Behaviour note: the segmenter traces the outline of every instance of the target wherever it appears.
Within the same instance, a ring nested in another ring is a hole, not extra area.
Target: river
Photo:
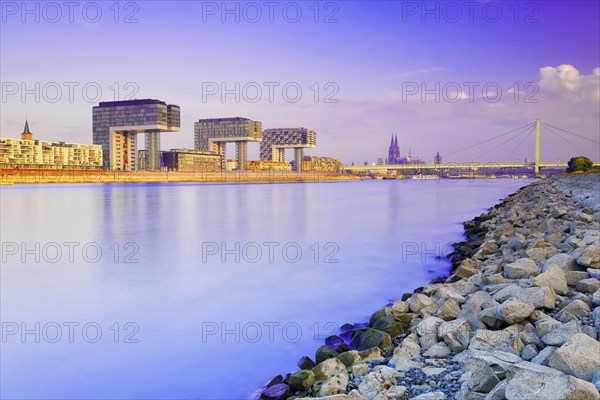
[[[449,244],[462,239],[462,224],[529,182],[525,180],[500,179],[496,180],[406,181],[362,181],[331,183],[214,185],[210,184],[127,184],[17,185],[0,189],[2,251],[0,306],[2,325],[0,398],[23,399],[243,399],[276,374],[297,369],[296,362],[303,354],[313,357],[316,349],[345,322],[364,322],[378,308],[449,270],[449,262],[442,257],[450,250]]]

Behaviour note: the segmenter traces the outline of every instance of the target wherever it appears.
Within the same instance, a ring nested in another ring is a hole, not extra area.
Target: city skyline
[[[65,18],[53,24],[42,14],[39,24],[31,17],[24,22],[3,10],[2,34],[2,118],[0,130],[3,137],[16,137],[26,116],[35,123],[37,133],[46,139],[91,144],[91,107],[100,102],[135,98],[165,98],[182,107],[181,132],[163,138],[162,148],[193,148],[193,123],[199,119],[241,115],[264,122],[264,129],[286,126],[309,126],[320,134],[319,154],[341,159],[345,164],[376,161],[383,153],[392,132],[415,153],[428,160],[439,150],[444,155],[464,146],[456,145],[485,139],[538,118],[595,140],[600,129],[598,38],[585,33],[598,27],[598,3],[581,1],[566,9],[562,2],[536,3],[536,9],[522,7],[518,12],[505,7],[498,22],[476,11],[470,21],[466,15],[452,23],[449,9],[422,15],[397,3],[379,3],[375,6],[353,3],[319,3],[318,24],[308,4],[303,10],[303,18],[293,24],[276,12],[272,24],[265,15],[255,23],[241,10],[238,16],[204,8],[208,2],[175,2],[173,6],[163,10],[153,3],[137,3],[137,10],[121,10],[116,24],[107,5],[100,21],[91,24],[75,12],[73,24]],[[580,147],[566,148],[559,138],[548,135],[543,140],[542,155],[547,160],[564,159],[580,154],[599,159],[598,149],[578,143]],[[500,149],[480,161],[533,158],[533,140],[511,156],[508,149]],[[134,38],[148,34],[157,26],[171,33],[145,44]],[[50,44],[43,44],[18,33],[23,28],[34,32],[43,31]],[[80,90],[85,85],[102,90],[102,97],[91,103]],[[465,161],[478,158],[478,152],[464,152],[444,161]],[[158,62],[144,62],[156,45],[164,57]],[[502,95],[498,102],[491,102],[493,95],[481,92],[486,84],[491,91],[499,89]],[[189,43],[209,31],[216,40],[207,40],[196,46]],[[259,146],[249,146],[248,159],[259,159]],[[63,90],[58,101],[52,102],[55,88],[53,81]],[[75,60],[63,56],[68,49],[81,55]],[[46,60],[44,76],[39,73],[39,58]],[[292,102],[294,90],[303,90],[298,102]],[[132,12],[137,23],[122,23]],[[77,83],[69,100],[68,82]],[[550,36],[559,25],[562,34]],[[287,99],[280,89],[288,85]]]

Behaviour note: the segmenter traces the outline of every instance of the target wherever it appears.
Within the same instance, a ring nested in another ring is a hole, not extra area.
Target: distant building
[[[163,160],[163,164],[168,171],[189,172],[220,172],[222,165],[222,156],[211,152],[205,152],[197,150],[183,149],[173,149],[167,152],[163,152],[162,158]]]
[[[439,150],[436,155],[434,157],[434,164],[438,165],[441,164],[442,164],[442,157],[439,153]]]
[[[406,157],[401,157],[400,150],[398,144],[398,140],[397,136],[392,135],[391,142],[388,151],[388,156],[386,160],[386,165],[394,165],[417,164],[424,164],[425,162],[417,157],[413,159],[410,149]]]
[[[27,119],[26,120],[24,130],[21,134],[21,140],[29,140],[29,141],[33,140],[33,136],[31,132],[30,131]]]
[[[391,142],[388,151],[387,164],[391,165],[395,165],[400,164],[400,150],[398,145],[397,136],[394,139],[394,135],[392,135]]]
[[[227,169],[226,162],[226,143],[236,143],[236,153],[237,163],[240,168],[244,169],[246,165],[247,155],[247,142],[260,142],[262,139],[262,123],[258,121],[254,121],[247,118],[235,117],[230,118],[201,119],[194,123],[194,149],[207,152],[213,152],[221,156],[224,164],[222,169]]]
[[[209,152],[204,152],[191,149],[172,149],[169,151],[160,151],[160,171],[185,172],[220,172],[222,164],[221,156],[217,154]],[[147,150],[138,150],[138,157],[139,163],[138,168],[141,170],[146,170]]]
[[[288,162],[272,161],[258,160],[252,160],[248,161],[248,165],[247,170],[258,172],[263,171],[292,171],[292,165]]]
[[[26,121],[24,130],[21,134],[21,139],[4,138],[0,138],[0,163],[3,167],[12,168],[38,168],[61,169],[98,169],[103,167],[103,157],[101,145],[81,144],[37,140],[33,140],[33,136],[29,129],[28,122]]]
[[[288,128],[266,129],[263,134],[263,138],[260,147],[260,156],[261,160],[270,161],[274,161],[285,162],[284,153],[285,149],[294,149],[294,163],[296,171],[301,172],[304,148],[312,148],[316,147],[316,134],[314,131],[302,127],[298,128]]]
[[[126,170],[131,171],[140,169],[138,157],[138,143],[137,134],[145,133],[145,151],[144,169],[150,171],[160,170],[160,133],[165,131],[169,132],[180,131],[180,107],[175,105],[167,105],[164,101],[149,99],[131,100],[107,102],[100,102],[98,106],[93,107],[93,142],[102,146],[103,150],[104,165],[112,170]]]
[[[341,161],[333,158],[325,157],[318,157],[310,156],[308,157],[304,157],[303,166],[303,170],[307,171],[324,172],[341,173],[342,171],[343,165]]]

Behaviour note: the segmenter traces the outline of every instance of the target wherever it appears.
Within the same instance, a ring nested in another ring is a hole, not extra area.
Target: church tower
[[[24,130],[21,134],[21,140],[33,140],[32,135],[29,128],[27,118],[26,120]]]

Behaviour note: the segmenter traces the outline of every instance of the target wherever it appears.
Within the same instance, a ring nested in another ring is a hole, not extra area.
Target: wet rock
[[[288,383],[289,387],[292,392],[301,391],[309,388],[313,384],[315,379],[314,374],[311,370],[300,370],[290,375]]]
[[[288,397],[292,395],[289,388],[286,384],[280,383],[267,388],[261,393],[261,399],[266,400],[284,400]]]
[[[409,306],[406,302],[399,300],[394,303],[391,308],[392,312],[392,313],[396,314],[407,313],[409,310]]]
[[[364,350],[369,349],[374,347],[378,347],[384,349],[391,345],[391,338],[389,334],[385,332],[373,328],[369,328],[359,334],[358,339],[358,345],[355,347],[359,350]],[[352,343],[355,343],[354,338]]]
[[[355,364],[362,362],[361,356],[360,356],[358,351],[354,350],[350,350],[352,351],[347,351],[339,355],[338,358],[345,366],[349,367]]]
[[[312,369],[316,365],[309,357],[305,356],[304,356],[298,361],[297,366],[301,369]]]
[[[335,351],[329,347],[325,345],[323,345],[318,348],[315,355],[316,363],[318,364],[326,360],[326,359],[333,358],[337,357],[339,354]]]

